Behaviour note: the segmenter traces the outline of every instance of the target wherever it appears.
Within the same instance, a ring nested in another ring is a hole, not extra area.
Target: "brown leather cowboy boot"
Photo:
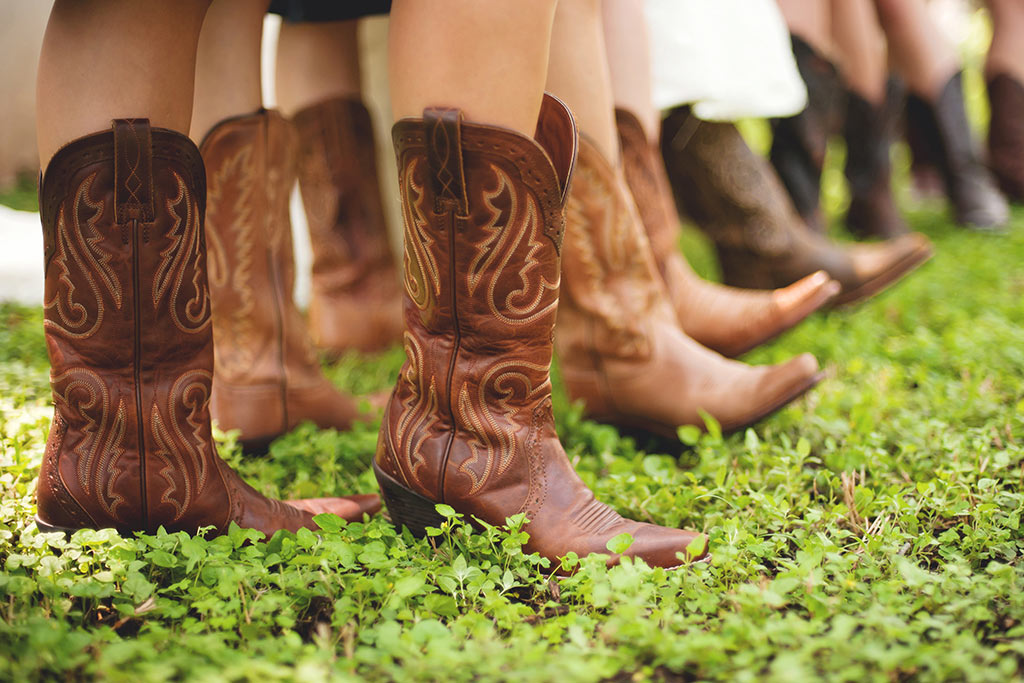
[[[299,134],[299,183],[308,221],[313,252],[312,293],[309,310],[309,323],[314,343],[332,357],[350,349],[374,351],[399,343],[402,337],[401,292],[392,252],[389,246],[378,180],[372,124],[369,112],[358,99],[336,98],[313,105],[298,112],[292,119]]]
[[[704,426],[702,410],[712,415],[727,432],[753,424],[800,396],[820,380],[816,359],[806,353],[782,365],[754,367],[728,360],[693,341],[682,331],[658,273],[636,207],[623,179],[592,144],[583,137],[567,209],[563,261],[564,288],[556,335],[560,369],[569,398],[584,401],[587,414],[594,419],[674,439],[681,425]]]
[[[804,110],[794,116],[772,120],[773,137],[770,158],[797,211],[811,229],[821,234],[826,232],[826,226],[820,203],[821,177],[830,136],[838,132],[841,126],[845,92],[836,66],[807,42],[794,35],[791,38],[795,59],[799,72],[807,87],[808,101]]]
[[[672,197],[661,156],[646,134],[638,118],[630,112],[618,108],[616,115],[625,177],[650,243],[657,268],[667,288],[670,302],[684,331],[697,342],[726,356],[737,356],[772,339],[798,323],[827,302],[841,288],[825,272],[819,271],[785,288],[767,291],[744,290],[720,285],[700,278],[690,267],[680,249],[681,223]]]
[[[493,525],[503,525],[508,517],[524,512],[529,521],[527,550],[555,560],[568,554],[607,553],[606,542],[625,531],[635,539],[625,554],[643,559],[650,565],[672,567],[685,563],[678,557],[699,534],[630,521],[595,499],[571,466],[559,442],[552,419],[550,371],[553,328],[558,305],[565,194],[575,157],[576,128],[566,106],[546,95],[537,128],[536,141],[506,129],[466,123],[458,110],[427,109],[423,119],[403,119],[394,128],[405,229],[405,363],[385,414],[374,467],[392,520],[422,536],[425,527],[441,525],[434,503],[442,503]]]
[[[892,192],[890,150],[903,102],[902,88],[898,81],[890,79],[882,104],[874,104],[853,91],[849,91],[846,103],[846,116],[843,130],[847,149],[845,171],[850,193],[850,201],[846,219],[847,228],[857,236],[887,239],[908,233],[910,230],[896,205]]]
[[[158,529],[193,531],[210,525],[219,534],[232,522],[270,534],[279,529],[315,528],[313,514],[330,511],[352,520],[377,508],[377,496],[296,501],[297,507],[259,495],[217,456],[211,436],[208,406],[213,374],[213,347],[203,219],[206,200],[204,166],[198,150],[186,136],[166,129],[151,129],[146,119],[114,120],[113,130],[83,137],[62,148],[49,163],[40,191],[45,250],[45,327],[55,411],[38,484],[38,525],[44,532],[113,527],[123,533]]]
[[[222,429],[239,429],[244,448],[259,449],[305,420],[312,421],[322,428],[347,429],[360,415],[354,400],[338,392],[323,375],[303,320],[293,301],[294,264],[288,202],[296,171],[295,138],[291,125],[276,112],[262,111],[221,121],[206,136],[200,146],[210,176],[207,221],[210,249],[209,266],[216,350],[216,364],[212,413]]]
[[[805,227],[769,163],[749,149],[734,125],[701,121],[686,108],[678,108],[663,121],[662,151],[670,181],[680,206],[716,244],[724,281],[732,286],[763,289],[784,286],[818,270],[824,270],[842,285],[842,292],[831,302],[836,305],[850,304],[878,293],[926,261],[933,251],[928,238],[916,232],[883,242],[840,246]]]
[[[1014,202],[1024,202],[1024,85],[1010,74],[1000,73],[988,79],[987,90],[990,104],[991,116],[988,138],[989,165],[1003,192]]]
[[[907,103],[908,120],[916,121],[921,128],[918,132],[932,149],[937,152],[937,164],[957,222],[968,228],[984,231],[997,231],[1003,229],[1009,218],[1009,208],[988,170],[981,162],[980,154],[967,121],[962,86],[962,75],[958,71],[944,86],[934,100],[910,93]]]

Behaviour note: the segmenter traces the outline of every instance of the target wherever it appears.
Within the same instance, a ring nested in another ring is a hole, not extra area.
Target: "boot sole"
[[[893,284],[917,268],[933,256],[933,248],[927,248],[915,252],[871,280],[848,292],[841,292],[833,301],[833,308],[847,307],[871,297]]]
[[[436,503],[409,489],[381,470],[374,461],[373,470],[381,490],[381,494],[388,511],[391,523],[397,528],[406,527],[417,538],[426,537],[426,527],[440,527],[446,520],[435,509]]]
[[[657,438],[666,440],[670,444],[681,444],[677,434],[678,426],[671,426],[633,416],[588,415],[586,418],[625,430],[651,435]],[[739,425],[723,428],[723,434],[731,434],[745,429],[761,421],[802,396],[819,383],[825,376],[825,372],[818,372],[803,383],[799,385],[770,404],[746,422]]]
[[[79,528],[69,528],[50,524],[44,521],[37,515],[34,520],[34,522],[38,530],[43,533],[64,533],[66,537],[70,538]]]

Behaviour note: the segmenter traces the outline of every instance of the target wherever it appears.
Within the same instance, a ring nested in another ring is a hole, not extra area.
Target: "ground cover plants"
[[[204,680],[684,680],[718,678],[745,680],[1009,680],[1024,671],[1024,569],[1020,520],[1024,504],[1024,229],[1000,237],[968,234],[951,227],[938,209],[910,216],[938,244],[935,260],[894,290],[856,309],[817,316],[748,360],[768,363],[808,349],[827,367],[828,379],[805,399],[743,434],[683,433],[691,445],[672,454],[644,450],[609,427],[586,422],[556,386],[558,428],[577,467],[598,495],[628,516],[707,530],[714,559],[710,565],[670,573],[630,563],[608,570],[591,558],[573,578],[553,579],[552,568],[521,552],[523,534],[516,528],[473,534],[457,515],[431,539],[416,541],[379,518],[356,525],[325,517],[322,533],[279,534],[265,542],[240,529],[218,539],[164,534],[123,538],[110,531],[81,531],[71,538],[35,531],[32,493],[51,414],[40,310],[4,304],[0,312],[0,679]],[[222,437],[221,452],[262,491],[289,496],[375,490],[369,466],[377,435],[372,425],[349,433],[319,432],[307,426],[275,442],[266,458],[244,458],[229,434]],[[363,391],[387,387],[403,357],[395,350],[377,357],[347,358],[329,370],[339,385]],[[686,248],[706,266],[707,248],[690,234]]]
[[[425,681],[940,680],[1003,681],[1024,678],[1024,540],[1020,528],[1024,497],[1024,209],[1006,236],[973,235],[952,227],[939,207],[912,211],[910,221],[936,241],[936,258],[900,286],[857,308],[818,315],[746,360],[770,363],[807,350],[817,355],[828,378],[804,399],[739,435],[682,430],[683,448],[633,441],[610,427],[584,421],[556,383],[556,426],[577,468],[597,495],[627,516],[702,529],[709,534],[713,562],[672,573],[629,562],[607,570],[599,558],[585,558],[575,576],[555,579],[552,566],[523,553],[522,519],[475,534],[453,510],[441,508],[449,521],[430,538],[417,541],[379,517],[357,525],[320,517],[321,532],[279,533],[269,540],[239,529],[219,538],[162,533],[124,538],[111,531],[80,531],[70,538],[35,530],[33,492],[51,415],[41,309],[0,303],[0,680],[221,681],[421,680]],[[264,493],[300,497],[375,490],[370,464],[376,441],[376,424],[345,433],[317,431],[307,425],[276,441],[266,457],[244,457],[231,434],[219,435],[221,453]],[[349,356],[327,370],[338,385],[362,393],[389,387],[403,357],[395,350],[375,357]],[[684,247],[702,271],[712,275],[707,245],[690,231]],[[826,183],[831,208],[843,200],[835,189],[836,160]]]

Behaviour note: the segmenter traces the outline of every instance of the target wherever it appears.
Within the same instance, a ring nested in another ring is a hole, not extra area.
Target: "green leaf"
[[[634,538],[628,533],[624,532],[617,535],[607,541],[606,547],[612,554],[621,554],[627,551],[631,546],[634,540]]]
[[[681,442],[688,446],[694,446],[699,440],[701,433],[701,431],[699,427],[692,425],[684,425],[677,428],[677,436]]]

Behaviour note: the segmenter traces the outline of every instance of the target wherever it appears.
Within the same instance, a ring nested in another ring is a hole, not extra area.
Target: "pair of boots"
[[[824,232],[825,227],[820,207],[820,182],[828,139],[841,131],[846,141],[847,155],[845,171],[850,192],[847,226],[856,236],[888,239],[909,232],[892,197],[890,151],[903,110],[903,91],[897,80],[890,80],[885,98],[878,105],[845,88],[836,67],[800,38],[792,36],[796,64],[808,88],[808,105],[799,115],[773,121],[774,139],[770,157],[800,216],[817,232]],[[965,114],[961,77],[959,72],[950,78],[934,101],[912,93],[906,99],[907,138],[914,152],[915,166],[933,169],[952,205],[957,222],[977,230],[1000,229],[1008,220],[1008,209],[993,180],[981,162]]]

